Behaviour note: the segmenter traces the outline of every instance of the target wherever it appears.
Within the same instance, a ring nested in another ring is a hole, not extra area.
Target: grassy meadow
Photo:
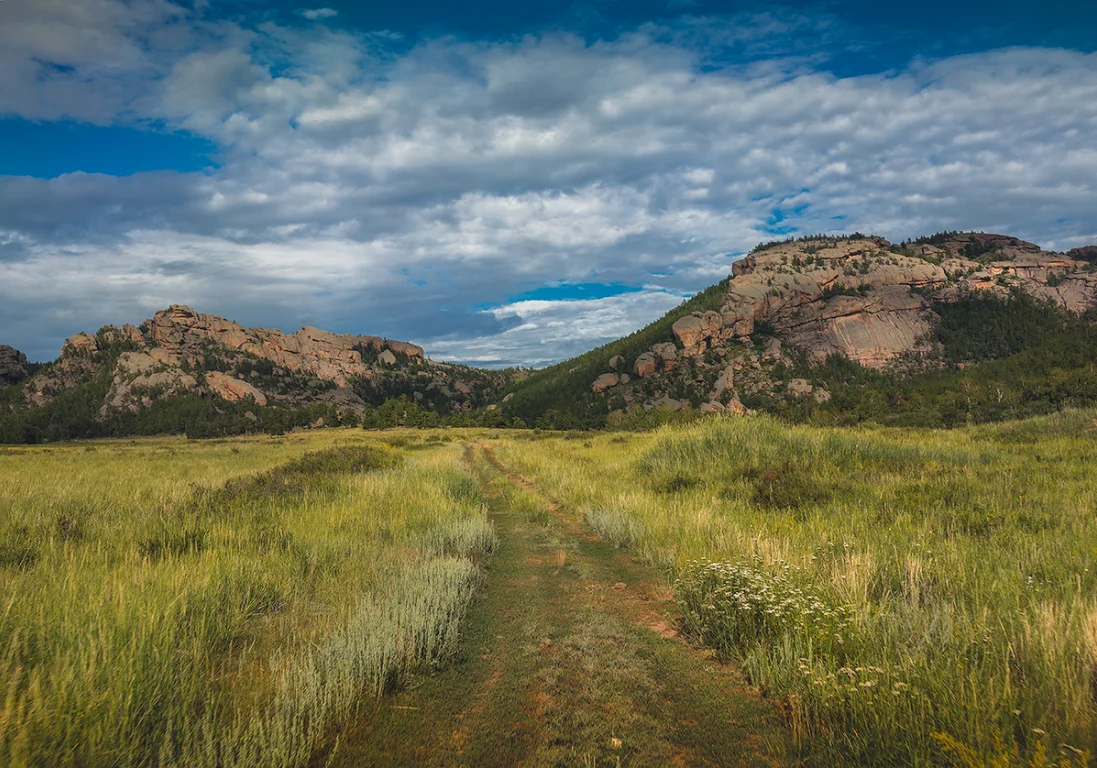
[[[148,439],[0,449],[0,764],[15,766],[321,766],[357,712],[360,746],[363,704],[456,659],[464,614],[501,539],[510,548],[492,583],[527,613],[491,616],[489,594],[472,633],[480,644],[469,669],[481,669],[487,689],[454,697],[504,706],[514,692],[492,692],[494,644],[511,648],[515,666],[501,678],[518,680],[542,658],[556,658],[576,681],[598,679],[596,657],[552,634],[580,614],[520,595],[584,595],[584,573],[555,570],[516,536],[516,519],[589,549],[581,523],[672,586],[678,629],[693,643],[736,663],[768,700],[779,704],[798,761],[806,765],[1084,766],[1097,745],[1097,429],[1094,411],[1071,411],[1031,420],[948,431],[791,427],[766,417],[714,418],[643,433],[569,433],[439,430],[339,430],[214,441]],[[618,666],[677,652],[669,641],[622,650]],[[543,621],[547,635],[536,643],[504,634]],[[532,701],[549,701],[566,724],[569,703],[531,691]],[[513,743],[503,731],[474,734],[482,745]],[[465,673],[451,665],[431,691]],[[542,656],[559,641],[571,656]],[[501,529],[486,515],[515,514]],[[622,764],[648,765],[638,751]]]
[[[462,448],[447,438],[370,440],[362,431],[343,430],[270,438],[194,442],[166,439],[0,449],[0,764],[7,766],[121,765],[236,766],[305,765],[362,698],[386,691],[411,670],[441,663],[453,653],[463,609],[478,582],[479,560],[494,549],[496,539],[481,506],[480,486],[462,459]]]
[[[802,756],[807,764],[1004,766],[1085,765],[1097,741],[1097,425],[1093,412],[1070,412],[1033,420],[950,431],[789,427],[766,418],[712,420],[641,434],[606,434],[500,441],[498,457],[586,520],[599,534],[665,570],[674,583],[684,631],[742,665],[753,684],[780,700]]]

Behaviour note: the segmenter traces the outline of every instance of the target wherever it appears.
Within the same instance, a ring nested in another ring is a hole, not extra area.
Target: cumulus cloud
[[[862,230],[897,239],[947,228],[1005,231],[1060,249],[1097,239],[1091,212],[1097,208],[1097,55],[1051,49],[1009,49],[912,63],[903,69],[843,78],[829,72],[815,50],[778,48],[790,27],[837,35],[830,22],[782,14],[646,26],[611,40],[588,41],[562,33],[499,41],[426,40],[409,48],[385,34],[205,21],[168,4],[150,4],[142,17],[124,24],[126,3],[94,0],[110,13],[102,23],[58,5],[67,29],[95,23],[99,40],[51,48],[33,36],[1,54],[0,85],[33,76],[38,85],[10,102],[13,113],[44,119],[66,114],[100,122],[152,121],[198,133],[219,144],[221,168],[204,174],[154,173],[122,178],[74,174],[50,180],[0,178],[0,322],[5,338],[41,358],[54,354],[64,335],[101,323],[137,320],[166,303],[182,301],[247,322],[289,328],[308,323],[419,341],[436,357],[507,364],[552,362],[633,330],[727,273],[732,260],[759,241],[793,232]],[[560,281],[619,283],[644,289],[596,301],[515,302],[525,290]],[[47,83],[52,77],[91,82],[97,98],[66,103],[71,91]],[[179,19],[177,35],[162,38],[149,31],[163,18]],[[23,9],[19,29],[39,30],[45,16]]]
[[[335,17],[339,14],[337,10],[326,8],[308,9],[299,11],[300,15],[309,20],[321,20]]]

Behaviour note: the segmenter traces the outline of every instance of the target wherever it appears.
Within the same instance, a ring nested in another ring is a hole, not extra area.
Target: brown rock
[[[655,355],[651,352],[645,352],[638,356],[634,364],[633,371],[638,378],[642,378],[652,375],[656,370],[656,360]]]
[[[98,344],[94,336],[85,332],[72,336],[67,339],[62,348],[62,357],[69,355],[80,355],[94,353],[98,348]]]
[[[746,415],[747,411],[746,407],[741,402],[737,396],[731,399],[726,405],[725,408],[726,412],[738,415]]]
[[[797,396],[803,396],[812,394],[814,388],[810,382],[805,379],[795,378],[788,381],[788,388],[791,393]]]
[[[595,393],[601,393],[610,388],[619,385],[619,377],[615,374],[611,373],[607,373],[599,376],[592,384],[592,391]]]
[[[658,343],[652,346],[651,351],[665,362],[673,362],[677,361],[678,357],[677,349],[673,343],[666,342],[662,343]]]
[[[708,348],[711,339],[718,338],[724,323],[722,315],[717,312],[710,311],[695,314],[678,319],[672,326],[672,330],[682,348],[682,355],[693,356],[699,354]]]
[[[610,370],[615,372],[618,371],[619,367],[624,364],[625,361],[622,355],[613,355],[608,362],[608,366]]]
[[[221,372],[211,372],[206,375],[206,384],[212,393],[228,401],[235,401],[250,397],[260,406],[267,406],[267,397],[250,383],[229,376]]]

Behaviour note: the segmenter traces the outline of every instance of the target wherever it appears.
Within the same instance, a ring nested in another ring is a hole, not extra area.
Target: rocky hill
[[[277,330],[253,328],[175,304],[139,325],[106,326],[94,333],[78,333],[66,340],[58,360],[29,377],[25,357],[8,347],[0,347],[0,378],[9,385],[19,383],[17,397],[10,385],[0,403],[10,412],[26,412],[25,421],[51,417],[72,423],[74,411],[82,413],[81,427],[62,436],[140,431],[176,430],[182,417],[164,420],[163,411],[188,412],[192,420],[229,412],[255,422],[271,418],[265,411],[280,408],[279,421],[295,425],[304,418],[342,421],[359,418],[366,409],[402,395],[439,414],[470,412],[497,399],[514,379],[515,371],[486,371],[427,360],[421,346],[374,336],[340,335],[307,326],[290,335]],[[115,424],[109,429],[84,425],[88,418],[101,425]]]
[[[1013,237],[980,233],[945,233],[897,245],[875,236],[814,237],[764,244],[733,265],[732,275],[641,332],[536,374],[516,386],[506,411],[527,418],[552,409],[589,424],[610,413],[657,407],[742,412],[752,407],[786,411],[805,400],[820,404],[832,400],[825,363],[845,360],[881,387],[880,382],[985,362],[986,355],[975,354],[970,360],[955,360],[956,337],[942,338],[957,321],[967,334],[1000,334],[1000,327],[971,328],[965,313],[994,314],[993,324],[1002,321],[988,306],[1000,306],[1007,317],[1034,312],[1062,325],[1072,318],[1086,328],[1085,314],[1097,307],[1097,247],[1080,248],[1065,254],[1046,252],[1034,244]],[[1034,331],[1022,332],[1016,342],[1022,347],[1038,341]]]
[[[0,345],[0,387],[17,383],[29,375],[26,356],[18,350],[6,345]]]

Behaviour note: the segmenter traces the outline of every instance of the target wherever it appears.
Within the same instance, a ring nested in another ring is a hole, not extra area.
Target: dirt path
[[[410,689],[362,708],[344,730],[332,764],[336,766],[693,766],[770,766],[783,764],[786,740],[774,706],[747,689],[733,670],[715,663],[675,636],[671,592],[655,573],[593,536],[569,511],[536,495],[533,511],[515,511],[505,484],[514,483],[535,495],[533,484],[508,472],[486,448],[477,445],[474,463],[488,490],[489,510],[501,542],[499,550],[486,566],[486,580],[465,621],[462,657],[438,674],[420,677]]]

